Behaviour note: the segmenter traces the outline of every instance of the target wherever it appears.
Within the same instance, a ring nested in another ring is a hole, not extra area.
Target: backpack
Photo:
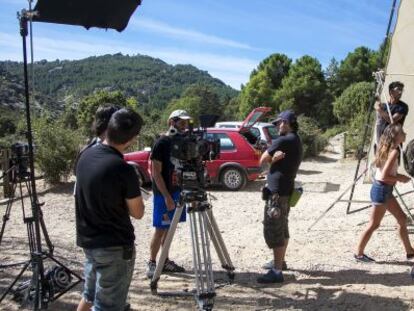
[[[403,153],[403,155],[404,167],[407,173],[412,177],[414,177],[414,139],[407,144],[407,145]]]

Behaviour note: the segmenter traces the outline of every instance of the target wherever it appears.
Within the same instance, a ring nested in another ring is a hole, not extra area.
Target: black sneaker
[[[271,283],[280,283],[284,282],[283,272],[275,272],[274,269],[271,269],[265,274],[258,277],[257,280],[258,283],[266,284]]]
[[[174,261],[167,259],[169,260],[166,260],[163,268],[163,272],[167,272],[178,273],[185,272],[185,271],[184,267],[177,265]]]
[[[354,255],[354,257],[357,261],[367,263],[371,263],[376,261],[372,258],[364,254],[362,255]]]
[[[262,269],[270,270],[270,269],[274,268],[274,260],[270,260],[270,261],[265,263],[262,267]],[[288,269],[286,261],[283,261],[282,266],[282,270],[284,271],[288,270]]]

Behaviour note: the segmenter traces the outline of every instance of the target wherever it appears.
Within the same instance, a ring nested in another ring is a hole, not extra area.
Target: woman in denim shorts
[[[372,205],[371,219],[368,226],[363,233],[358,244],[356,253],[354,256],[357,261],[372,262],[376,260],[364,254],[365,248],[374,231],[378,228],[387,210],[394,216],[398,223],[398,227],[399,235],[404,247],[406,254],[406,258],[410,259],[414,258],[414,249],[411,244],[409,239],[407,227],[407,217],[401,208],[397,200],[392,194],[394,186],[397,182],[407,183],[410,179],[407,175],[398,174],[398,167],[399,151],[398,146],[404,142],[406,135],[400,124],[391,124],[386,128],[381,136],[374,163],[377,168],[374,181],[370,193]]]

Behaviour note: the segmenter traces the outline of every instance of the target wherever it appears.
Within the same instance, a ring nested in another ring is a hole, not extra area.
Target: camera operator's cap
[[[187,120],[191,119],[190,115],[184,110],[175,110],[170,114],[169,119],[169,120],[179,118],[177,119]]]
[[[289,122],[289,124],[296,122],[297,118],[295,114],[292,110],[285,110],[280,113],[275,120],[274,119],[271,123],[276,125],[278,123],[281,121],[285,121]]]

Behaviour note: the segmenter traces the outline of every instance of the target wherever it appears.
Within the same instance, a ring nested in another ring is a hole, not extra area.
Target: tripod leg
[[[192,240],[193,258],[196,287],[196,299],[201,310],[211,310],[213,306],[215,293],[214,284],[214,280],[211,262],[211,257],[208,232],[208,223],[206,214],[205,211],[193,211],[189,213],[191,234]]]
[[[5,229],[6,223],[9,219],[14,196],[17,185],[18,184],[14,184],[12,190],[12,196],[10,199],[7,204],[5,213],[3,217],[3,221],[0,233],[0,246],[2,241]]]
[[[209,223],[208,227],[210,235],[223,268],[227,270],[230,278],[233,279],[234,277],[234,267],[232,263],[231,259],[219,230],[216,220],[211,209],[207,209],[207,215]]]
[[[53,255],[54,247],[54,246],[51,241],[45,224],[43,216],[43,213],[39,206],[39,216],[40,224],[44,238],[45,238],[46,244],[49,250],[49,253]]]
[[[157,294],[157,284],[166,260],[169,249],[178,224],[180,218],[184,208],[183,206],[177,206],[169,229],[161,251],[160,257],[150,284],[152,294]]]
[[[342,198],[350,189],[355,187],[355,185],[362,176],[364,175],[368,168],[366,168],[354,181],[349,187],[345,189],[339,197],[322,213],[314,222],[308,229],[309,232],[325,215],[326,215],[328,211],[332,209]]]
[[[10,292],[13,287],[30,265],[30,261],[28,261],[24,266],[20,272],[9,287],[7,289],[3,295],[2,296],[1,295],[0,302],[2,302],[6,295]]]

